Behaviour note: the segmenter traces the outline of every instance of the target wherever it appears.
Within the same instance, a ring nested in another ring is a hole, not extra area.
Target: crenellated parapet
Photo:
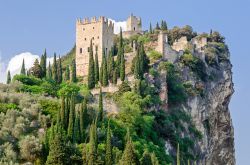
[[[77,25],[85,25],[90,24],[101,23],[106,24],[109,26],[107,27],[114,28],[114,23],[113,25],[112,21],[108,20],[106,17],[102,16],[101,16],[98,18],[94,16],[94,17],[89,18],[87,17],[83,19],[77,19]]]

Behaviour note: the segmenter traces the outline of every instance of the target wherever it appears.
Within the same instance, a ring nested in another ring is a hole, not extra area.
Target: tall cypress
[[[68,135],[68,138],[71,140],[73,140],[74,131],[74,127],[75,113],[75,102],[74,98],[75,99],[73,94],[71,95],[70,108],[69,120],[68,127],[68,133],[67,131]]]
[[[85,130],[87,123],[87,101],[85,98],[81,106],[80,113],[80,131],[81,141],[84,142],[85,138]]]
[[[22,64],[22,65],[20,73],[22,75],[26,75],[25,63],[24,58]]]
[[[130,137],[130,134],[129,137],[127,141],[125,149],[123,155],[122,154],[121,164],[126,165],[132,165],[137,164],[136,161],[136,156],[133,143]]]
[[[52,72],[53,80],[56,82],[58,82],[58,71],[56,70],[58,70],[57,66],[56,53],[54,53],[54,57],[53,61]]]
[[[64,81],[69,81],[70,79],[70,70],[68,65],[67,64],[64,74]]]
[[[46,69],[47,65],[46,67],[47,63],[46,60],[47,62],[47,57],[46,48],[44,54],[42,54],[40,62],[41,70],[42,74],[42,78],[45,77],[46,77]]]
[[[160,29],[159,23],[157,21],[155,29],[158,30]]]
[[[61,83],[62,81],[62,69],[61,58],[59,55],[58,69],[58,83]]]
[[[106,57],[105,50],[103,50],[102,63],[102,75],[103,73],[102,78],[102,84],[103,86],[107,86],[108,84],[108,80],[107,65],[107,61]]]
[[[89,53],[89,61],[88,76],[88,87],[89,89],[93,89],[95,86],[95,69],[94,69],[95,67],[93,55],[93,51],[92,38],[90,42]]]
[[[107,135],[106,140],[106,148],[105,161],[105,165],[112,165],[112,150],[111,137],[110,122],[108,122],[107,134],[106,137]]]
[[[72,60],[71,69],[71,82],[76,82],[77,81],[76,76],[76,64],[75,59]]]
[[[80,142],[80,129],[79,126],[80,128],[79,119],[79,114],[77,113],[76,112],[74,124],[73,142],[76,143]]]
[[[113,73],[112,82],[113,84],[117,84],[117,69],[115,68],[112,73]]]
[[[48,79],[52,79],[52,71],[50,62],[49,61],[48,72],[47,70],[48,74],[47,72],[47,77]]]
[[[147,149],[146,149],[143,154],[141,160],[140,158],[140,163],[143,165],[152,165],[151,156],[151,155],[148,151]]]
[[[66,97],[65,102],[65,129],[69,128],[68,127],[69,120],[70,108],[70,98],[68,97]]]
[[[120,77],[121,81],[124,81],[125,79],[125,62],[124,53],[121,54],[121,58],[120,71]]]
[[[103,99],[102,94],[102,90],[100,87],[99,100],[98,114],[99,121],[102,121],[103,119]]]
[[[107,68],[109,81],[110,79],[112,83],[112,78],[113,76],[112,72],[114,68],[114,47],[112,47],[110,52],[109,53],[108,60],[107,58],[108,63]]]
[[[150,21],[150,26],[149,33],[152,34],[153,34],[153,31],[151,22]]]
[[[11,76],[10,71],[8,71],[7,76],[7,84],[10,84],[11,82]]]
[[[97,132],[96,121],[92,123],[90,127],[90,137],[89,146],[89,150],[88,165],[94,165],[96,163],[97,155]]]
[[[61,98],[61,112],[60,110],[61,119],[62,127],[65,128],[66,128],[66,122],[65,107],[65,98],[63,95]]]
[[[97,47],[96,46],[95,60],[95,64],[94,62],[95,66],[94,70],[95,76],[95,83],[97,84],[99,80],[99,66],[98,53]]]
[[[177,152],[176,156],[178,157],[176,157],[177,161],[176,159],[177,165],[180,165],[180,155],[179,142],[177,145]]]

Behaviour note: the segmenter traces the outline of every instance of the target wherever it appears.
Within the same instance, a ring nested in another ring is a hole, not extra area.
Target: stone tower
[[[101,65],[102,59],[102,54],[103,50],[104,50],[106,54],[110,51],[112,46],[113,46],[114,30],[114,25],[112,22],[107,20],[106,18],[101,16],[98,20],[94,17],[90,19],[86,18],[82,20],[78,19],[76,23],[76,72],[77,76],[84,76],[88,75],[89,53],[90,42],[92,38],[93,49],[94,57],[97,50],[98,56],[99,66]]]
[[[141,18],[139,17],[137,17],[132,14],[128,17],[128,18],[126,22],[126,31],[123,32],[124,39],[125,38],[129,38],[129,37],[134,35],[136,34],[140,34],[144,33],[142,31],[142,25]]]

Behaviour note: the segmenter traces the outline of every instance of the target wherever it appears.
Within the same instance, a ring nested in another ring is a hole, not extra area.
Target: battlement
[[[89,18],[87,17],[83,19],[77,19],[77,25],[85,25],[90,24],[101,23],[106,24],[111,27],[112,27],[113,29],[114,25],[111,20],[109,21],[106,17],[102,16],[101,16],[97,19],[98,18],[94,16],[94,17]]]

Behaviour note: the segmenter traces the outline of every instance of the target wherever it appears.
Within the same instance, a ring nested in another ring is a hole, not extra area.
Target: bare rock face
[[[232,66],[229,60],[229,55],[227,51],[223,56],[228,57],[227,61],[226,59],[219,62],[217,67],[213,67],[207,66],[207,72],[213,76],[213,80],[210,80],[204,83],[204,90],[202,96],[198,95],[193,97],[190,97],[185,105],[183,105],[184,109],[191,114],[195,125],[200,130],[203,135],[203,139],[198,145],[198,149],[201,153],[201,158],[198,163],[204,165],[235,165],[234,136],[234,132],[229,110],[228,106],[232,95],[234,91],[233,89],[232,74],[231,70]],[[191,77],[187,76],[187,80],[197,84],[196,80]]]

